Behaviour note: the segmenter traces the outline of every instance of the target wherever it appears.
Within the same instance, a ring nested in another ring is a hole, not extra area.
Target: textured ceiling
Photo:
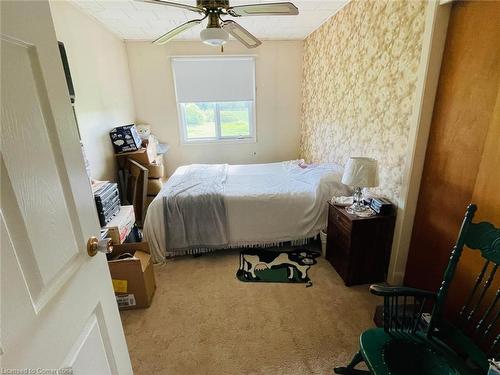
[[[125,40],[153,40],[167,31],[189,20],[198,18],[200,14],[171,7],[129,0],[69,0],[84,12],[95,18],[116,35]],[[302,40],[349,1],[347,0],[325,0],[321,1],[309,0],[293,1],[299,9],[299,16],[265,16],[230,18],[234,19],[258,38],[264,40]],[[203,23],[177,36],[175,40],[199,40],[199,33],[206,24]],[[263,3],[276,2],[280,0],[267,1],[263,0],[231,0],[230,5],[239,5],[253,3]],[[178,1],[186,4],[195,5],[195,0]]]

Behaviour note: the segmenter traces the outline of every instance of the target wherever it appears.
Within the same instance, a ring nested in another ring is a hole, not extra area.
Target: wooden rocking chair
[[[391,287],[380,285],[371,285],[370,290],[374,295],[384,296],[384,328],[369,329],[360,335],[360,350],[347,367],[334,368],[334,372],[338,374],[443,375],[484,374],[488,372],[488,358],[498,358],[499,350],[498,346],[500,335],[497,323],[500,313],[497,303],[500,296],[500,289],[489,291],[491,284],[498,288],[498,281],[495,276],[500,259],[500,230],[487,222],[471,223],[477,207],[471,203],[468,208],[458,237],[445,272],[442,284],[437,293],[406,287]],[[442,317],[450,284],[452,280],[464,246],[472,250],[479,250],[484,264],[468,297],[458,314],[457,323],[453,325]],[[423,324],[422,313],[428,304],[432,304],[432,313],[429,324]],[[370,371],[356,370],[355,366],[364,361]]]

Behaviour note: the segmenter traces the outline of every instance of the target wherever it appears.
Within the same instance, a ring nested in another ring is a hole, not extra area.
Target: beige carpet
[[[307,289],[304,284],[245,283],[234,278],[239,264],[239,251],[222,251],[197,258],[184,257],[155,268],[157,288],[152,305],[149,309],[127,311],[121,313],[135,375],[158,374],[215,374],[219,375],[228,374],[331,374],[334,366],[346,364],[358,348],[358,336],[365,329],[373,325],[372,316],[376,304],[383,301],[368,293],[368,286],[346,287],[329,263],[322,258],[308,271],[314,285]]]

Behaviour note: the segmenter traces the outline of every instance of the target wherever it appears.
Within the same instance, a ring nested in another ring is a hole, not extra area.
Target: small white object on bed
[[[229,248],[253,246],[268,246],[290,241],[299,243],[317,235],[321,230],[326,228],[327,218],[327,202],[332,196],[349,195],[350,189],[341,183],[343,168],[335,164],[322,164],[306,165],[300,160],[275,163],[242,165],[227,165],[222,192],[227,218],[227,242],[219,248]],[[165,222],[165,196],[172,192],[174,187],[185,184],[190,175],[211,167],[207,165],[191,165],[178,168],[149,207],[144,224],[144,237],[149,242],[154,262],[161,262],[167,257],[206,251],[195,247],[191,249],[167,249]],[[209,222],[203,224],[210,226]]]

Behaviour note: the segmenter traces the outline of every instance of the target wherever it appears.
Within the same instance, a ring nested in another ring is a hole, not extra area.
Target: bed
[[[157,263],[174,256],[202,253],[219,249],[243,247],[263,247],[274,246],[289,242],[299,245],[318,235],[320,231],[326,227],[327,217],[327,206],[325,202],[333,196],[350,194],[349,188],[341,183],[342,167],[335,164],[322,164],[306,165],[301,159],[267,164],[234,165],[220,164],[215,165],[197,164],[179,167],[169,179],[158,195],[149,206],[144,223],[144,237],[149,242],[153,260]]]

